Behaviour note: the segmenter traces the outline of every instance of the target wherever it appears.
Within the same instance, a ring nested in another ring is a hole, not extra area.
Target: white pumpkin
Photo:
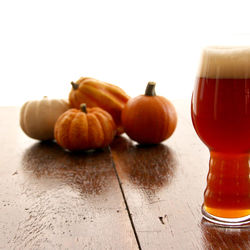
[[[25,134],[32,138],[40,140],[49,140],[54,139],[54,126],[57,119],[60,115],[69,109],[69,103],[62,99],[53,99],[49,100],[46,96],[42,100],[38,100],[30,101],[26,102],[22,107],[20,113],[20,125]]]

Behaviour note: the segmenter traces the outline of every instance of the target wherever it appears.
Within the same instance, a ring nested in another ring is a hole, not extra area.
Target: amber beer
[[[207,178],[207,187],[204,194],[204,198],[203,213],[206,218],[214,222],[232,225],[239,225],[250,222],[250,48],[227,48],[212,47],[204,49],[197,80],[193,94],[191,111],[193,124],[198,135],[210,150],[210,155],[209,172]]]

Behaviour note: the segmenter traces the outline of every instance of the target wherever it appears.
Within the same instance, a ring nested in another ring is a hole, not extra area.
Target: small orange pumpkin
[[[159,143],[168,138],[172,135],[176,127],[177,123],[177,115],[175,109],[173,105],[170,101],[165,98],[161,96],[156,96],[155,91],[155,82],[149,82],[145,91],[145,95],[141,95],[130,99],[125,106],[122,112],[122,123],[125,131],[130,138],[142,144],[155,144]]]
[[[56,122],[54,132],[55,138],[58,144],[62,147],[71,151],[76,150],[86,150],[91,149],[102,148],[109,145],[112,141],[115,135],[116,131],[116,127],[112,117],[110,114],[100,108],[96,107],[92,108],[86,108],[86,104],[81,104],[80,110],[72,108],[67,111],[60,116]]]
[[[97,80],[93,78],[86,77],[82,77],[76,82],[71,82],[72,86],[72,89],[69,95],[69,100],[71,107],[76,108],[80,108],[81,103],[86,103],[88,107],[99,107],[103,109],[111,114],[117,126],[117,133],[120,134],[124,131],[121,124],[121,112],[129,98],[129,96],[120,88],[112,84]]]

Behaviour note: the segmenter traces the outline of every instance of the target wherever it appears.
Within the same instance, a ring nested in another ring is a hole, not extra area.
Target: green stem
[[[77,90],[79,86],[79,84],[77,84],[72,81],[71,84],[74,90]]]
[[[81,111],[85,113],[87,113],[87,105],[84,103],[83,102],[80,106]]]
[[[156,83],[154,82],[148,82],[145,92],[145,95],[148,96],[156,96],[155,89],[155,87]]]

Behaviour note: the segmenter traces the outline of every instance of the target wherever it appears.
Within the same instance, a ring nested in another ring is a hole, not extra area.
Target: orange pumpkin
[[[96,107],[92,108],[86,108],[86,104],[82,104],[80,110],[72,108],[67,111],[60,116],[56,122],[54,132],[55,138],[58,144],[62,147],[71,151],[76,150],[86,150],[91,149],[102,148],[109,145],[112,141],[116,132],[116,127],[112,117],[110,114],[100,108]]]
[[[149,82],[145,91],[145,95],[141,95],[130,99],[125,106],[122,112],[122,123],[125,131],[130,138],[142,144],[155,144],[159,143],[168,138],[172,135],[176,127],[177,123],[177,115],[175,109],[173,105],[170,101],[165,98],[161,96],[156,96],[155,91],[155,82]]]
[[[86,103],[88,107],[99,107],[103,109],[111,114],[117,126],[117,133],[120,134],[124,131],[121,124],[121,112],[129,98],[129,96],[120,88],[114,85],[104,82],[92,78],[86,77],[82,77],[76,82],[71,82],[72,86],[72,89],[69,95],[69,102],[73,108],[79,108],[82,103]]]

